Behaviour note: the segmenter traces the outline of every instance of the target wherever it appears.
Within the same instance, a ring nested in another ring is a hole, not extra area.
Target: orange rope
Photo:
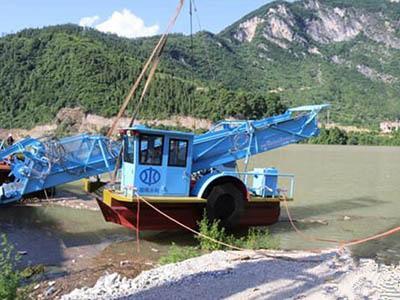
[[[319,241],[333,243],[337,244],[341,243],[341,241],[329,239],[319,238],[304,234],[295,224],[291,216],[286,198],[285,196],[284,199],[284,203],[289,221],[291,225],[295,231],[297,233],[305,240],[310,241],[314,241],[312,242]]]
[[[319,241],[333,243],[338,244],[340,249],[347,247],[361,244],[374,240],[387,237],[394,234],[398,232],[400,232],[400,226],[389,230],[385,232],[368,237],[360,239],[356,239],[348,241],[344,241],[327,239],[315,237],[308,235],[305,234],[295,225],[290,212],[289,209],[286,197],[284,197],[284,203],[289,221],[296,233],[297,233],[304,239],[310,241]]]
[[[225,243],[217,240],[201,233],[195,230],[184,224],[173,218],[156,207],[149,202],[138,194],[136,193],[135,193],[138,200],[137,202],[143,201],[146,204],[151,208],[166,218],[182,227],[183,228],[191,232],[196,235],[209,240],[216,243],[232,249],[241,251],[247,249],[245,249]]]
[[[173,16],[170,20],[166,30],[159,40],[156,46],[153,50],[151,54],[138,77],[133,85],[130,90],[123,103],[121,107],[107,134],[107,137],[111,137],[115,130],[117,126],[120,119],[124,113],[129,103],[134,95],[146,73],[151,64],[153,65],[150,71],[149,77],[146,82],[145,86],[138,104],[135,109],[132,119],[130,121],[129,128],[133,124],[137,113],[150,84],[159,63],[159,58],[161,55],[166,44],[168,36],[174,26],[179,15],[184,5],[185,0],[179,0],[179,3]],[[122,152],[122,148],[118,154],[117,162],[111,179],[111,183],[114,184],[116,181],[118,170],[120,166],[120,160]]]
[[[352,246],[364,243],[369,241],[387,237],[398,232],[400,232],[400,226],[395,228],[394,228],[385,232],[369,237],[362,239],[355,240],[347,242],[342,245],[342,247],[348,246]]]
[[[135,194],[137,198],[137,202],[143,201],[146,204],[151,208],[166,218],[182,227],[183,228],[191,232],[196,235],[211,241],[218,244],[234,250],[243,251],[248,251],[250,250],[261,256],[271,258],[292,261],[303,261],[301,262],[307,261],[303,259],[301,260],[289,257],[276,254],[277,255],[267,254],[267,253],[255,250],[238,247],[215,239],[201,233],[195,230],[173,218],[168,215],[157,208],[145,199],[138,194],[136,192]],[[313,262],[315,262],[314,259]]]
[[[284,202],[290,223],[295,230],[303,239],[310,241],[320,241],[334,243],[340,245],[339,250],[340,250],[347,246],[351,246],[361,244],[373,240],[389,236],[400,231],[400,227],[395,228],[385,232],[369,237],[363,239],[359,239],[350,241],[343,241],[328,239],[321,238],[310,236],[305,234],[295,225],[290,213],[287,202],[286,197],[284,197]],[[135,193],[138,203],[142,201],[154,210],[171,221],[177,224],[183,228],[191,232],[196,235],[231,249],[236,250],[242,251],[249,250],[222,242],[201,233],[195,230],[173,218],[156,207],[149,202],[144,198],[137,193]],[[323,250],[322,249],[318,249],[316,250],[309,250],[315,252]],[[270,257],[280,257],[264,255]]]

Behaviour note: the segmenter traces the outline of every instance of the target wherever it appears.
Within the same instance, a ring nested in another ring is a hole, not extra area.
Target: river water
[[[339,240],[349,240],[363,237],[382,232],[400,225],[399,211],[400,207],[400,148],[381,147],[294,145],[253,157],[249,167],[267,167],[274,166],[284,173],[292,173],[296,175],[295,201],[290,203],[291,212],[299,228],[308,235]],[[86,252],[100,251],[104,245],[127,239],[134,240],[134,233],[116,225],[105,223],[100,212],[87,211],[61,207],[37,207],[15,206],[0,209],[0,231],[8,233],[12,241],[18,245],[19,250],[29,250],[28,260],[33,258],[34,263],[58,264],[66,259],[65,255],[73,257],[78,254],[72,250],[88,247]],[[396,234],[386,239],[372,242],[351,248],[356,257],[369,257],[385,263],[400,262],[400,234]],[[331,244],[316,242],[306,242],[295,233],[288,222],[283,208],[280,222],[270,227],[272,234],[279,239],[281,247],[285,249],[310,249],[331,247]],[[171,242],[179,244],[194,244],[193,239],[188,235],[177,233],[144,233],[141,245],[149,251],[141,251],[141,255],[154,254],[151,250],[157,249],[157,255],[164,254]],[[62,187],[75,193],[77,197],[85,197],[77,189],[77,184]],[[127,246],[135,250],[135,246],[133,242]]]
[[[296,177],[295,201],[289,205],[294,219],[318,220],[324,222],[318,223],[297,223],[306,234],[319,237],[342,240],[350,240],[365,237],[391,229],[400,225],[400,148],[390,147],[334,146],[304,145],[294,145],[257,156],[251,161],[250,166],[274,166],[284,173],[293,173]],[[372,242],[352,248],[353,253],[360,257],[372,257],[383,262],[400,262],[400,232],[386,239]],[[281,248],[292,249],[310,249],[331,246],[327,243],[313,242],[306,242],[293,232],[289,223],[281,222],[271,227],[271,232],[280,239]],[[283,208],[281,220],[288,219]]]

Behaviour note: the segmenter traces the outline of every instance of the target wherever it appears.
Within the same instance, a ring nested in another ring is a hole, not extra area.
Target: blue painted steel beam
[[[254,121],[224,121],[216,124],[209,132],[195,137],[193,151],[193,172],[206,169],[217,168],[222,165],[232,163],[238,160],[247,158],[252,155],[268,151],[307,139],[319,134],[317,119],[318,112],[330,106],[326,104],[322,105],[306,106],[289,109],[284,114]]]
[[[4,184],[0,186],[0,205],[14,202],[20,200],[24,195],[84,178],[110,172],[114,170],[116,161],[121,145],[102,136],[94,136],[85,134],[66,138],[59,140],[41,141],[37,139],[27,138],[0,152],[0,159],[4,160],[7,159],[11,160],[11,173],[15,178],[14,182]]]
[[[14,182],[4,184],[0,186],[0,205],[20,200],[24,195],[91,176],[99,175],[114,170],[121,144],[110,140],[103,136],[93,136],[84,134],[65,138],[60,140],[43,141],[31,138],[27,138],[0,152],[0,160],[11,160],[11,172],[15,178]],[[192,168],[190,172],[219,167],[256,154],[268,151],[309,138],[318,134],[317,114],[329,105],[317,105],[289,109],[285,114],[254,121],[223,121],[217,124],[207,133],[195,136],[193,145]],[[135,130],[146,133],[171,134],[174,132],[155,130],[144,127]]]

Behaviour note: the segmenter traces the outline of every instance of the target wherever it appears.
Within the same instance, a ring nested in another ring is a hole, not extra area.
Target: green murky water
[[[295,219],[318,220],[326,221],[327,225],[316,223],[299,223],[299,227],[306,233],[314,236],[344,240],[356,239],[379,233],[400,225],[400,148],[380,147],[295,145],[257,156],[252,160],[251,165],[274,166],[284,173],[295,173],[296,179],[295,202],[290,204],[291,212]],[[400,262],[400,232],[389,238],[354,247],[352,252],[361,257],[373,257],[385,262]],[[306,242],[293,232],[288,222],[282,222],[271,227],[271,231],[280,238],[281,247],[289,249],[308,249],[330,246],[326,243],[312,243]],[[286,214],[283,208],[282,213],[282,220],[287,219]]]
[[[307,220],[297,224],[307,234],[320,237],[347,240],[364,237],[381,232],[400,225],[400,148],[295,145],[254,157],[250,164],[250,170],[253,166],[262,167],[274,166],[284,173],[292,173],[296,175],[295,201],[289,205],[295,220]],[[100,212],[96,212],[59,207],[30,207],[16,206],[0,209],[0,230],[10,234],[13,240],[17,242],[21,249],[29,249],[31,253],[38,253],[38,260],[54,264],[63,259],[61,249],[87,245],[94,246],[134,238],[134,233],[116,225],[105,223]],[[372,242],[352,249],[357,257],[372,257],[384,262],[400,262],[400,233],[386,239]],[[332,246],[326,243],[307,243],[292,231],[283,208],[280,223],[271,226],[271,231],[280,241],[281,247],[285,249],[311,249]],[[141,251],[141,255],[154,255],[151,249],[156,248],[159,256],[165,252],[171,242],[182,244],[194,243],[189,234],[173,233],[145,233],[142,238],[142,246],[149,251]],[[62,187],[75,193],[77,197],[84,197],[79,184],[75,183]],[[311,223],[310,220],[319,220],[323,223]],[[135,250],[133,241],[131,251]]]

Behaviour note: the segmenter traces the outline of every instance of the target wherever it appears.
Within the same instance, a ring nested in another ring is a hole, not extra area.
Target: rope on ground
[[[287,200],[286,196],[283,196],[283,200],[288,218],[291,225],[295,232],[303,239],[307,241],[311,241],[313,242],[317,241],[333,243],[338,244],[342,243],[341,242],[341,241],[330,239],[320,238],[308,235],[307,235],[300,230],[295,224],[292,217],[289,209]]]
[[[394,228],[385,232],[369,237],[362,239],[355,240],[347,242],[342,245],[344,247],[352,246],[362,244],[367,242],[370,241],[382,238],[385,238],[398,232],[400,232],[400,226],[395,228]]]

